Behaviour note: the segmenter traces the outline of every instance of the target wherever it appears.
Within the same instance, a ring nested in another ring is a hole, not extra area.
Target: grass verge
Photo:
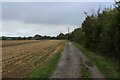
[[[107,59],[103,56],[99,55],[101,54],[96,54],[88,50],[81,45],[77,44],[78,43],[73,43],[76,47],[80,49],[81,53],[82,51],[84,55],[85,54],[87,58],[93,62],[103,74],[106,78],[118,78],[117,65],[116,63],[115,65],[115,62],[109,59]]]
[[[89,78],[89,72],[87,67],[81,62],[81,67],[82,65],[81,72],[82,78]]]
[[[52,56],[46,61],[32,71],[29,77],[30,78],[49,78],[52,74],[55,69],[56,66],[59,58],[60,58],[61,54],[61,53],[63,49],[59,51]]]

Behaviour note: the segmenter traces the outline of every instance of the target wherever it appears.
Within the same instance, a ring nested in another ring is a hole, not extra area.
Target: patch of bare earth
[[[27,40],[25,44],[10,46],[8,46],[2,47],[2,71],[3,69],[2,76],[4,78],[26,78],[31,71],[47,59],[56,49],[59,45],[64,43],[63,41],[55,40],[46,40],[42,41],[39,41],[32,43],[29,41],[29,44]],[[3,41],[3,44],[7,44],[12,45],[12,44],[16,44],[21,43],[18,41],[18,43],[17,42],[10,42],[4,43]],[[25,42],[24,40],[23,42]]]
[[[94,64],[91,63],[90,60],[87,59],[85,55],[78,50],[72,43],[68,42],[67,42],[65,46],[64,50],[58,62],[58,65],[56,67],[55,71],[54,71],[52,76],[50,77],[55,78],[82,78],[82,76],[80,72],[81,72],[82,67],[81,64],[80,66],[81,62],[87,67],[90,74],[89,78],[104,78],[104,77]]]

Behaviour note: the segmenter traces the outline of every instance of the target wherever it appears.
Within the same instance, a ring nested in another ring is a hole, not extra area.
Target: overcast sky
[[[59,34],[60,32],[65,33],[67,33],[67,28],[71,28],[70,29],[72,32],[74,29],[79,27],[85,18],[84,12],[88,12],[90,14],[97,11],[100,6],[102,10],[103,9],[107,7],[113,6],[113,3],[115,2],[49,2],[51,3],[47,2],[3,2],[2,5],[2,34],[0,31],[0,37],[1,35],[6,36],[33,36],[36,34],[44,35],[55,36]]]

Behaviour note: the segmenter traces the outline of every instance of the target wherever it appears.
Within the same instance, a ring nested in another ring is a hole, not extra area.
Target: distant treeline
[[[53,40],[58,38],[54,37],[48,36],[44,35],[46,36],[42,36],[38,34],[37,34],[33,37],[29,36],[31,37],[10,37],[2,36],[0,39],[3,40],[39,40],[52,39],[50,40],[54,39]]]
[[[44,36],[37,34],[33,37],[29,36],[30,37],[10,37],[4,36],[0,37],[0,40],[59,40],[68,39],[68,34],[65,34],[61,33],[55,37],[47,36],[46,35]]]

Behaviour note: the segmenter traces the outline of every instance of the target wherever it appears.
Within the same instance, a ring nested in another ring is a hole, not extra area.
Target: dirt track
[[[55,71],[53,73],[52,78],[82,78],[82,76],[80,72],[81,72],[81,66],[82,68],[81,64],[83,64],[87,67],[90,74],[89,78],[104,78],[104,77],[97,68],[97,67],[90,62],[85,56],[85,55],[80,52],[72,43],[68,42],[69,43],[66,43],[65,47],[60,59],[59,58],[58,65],[56,67]]]

